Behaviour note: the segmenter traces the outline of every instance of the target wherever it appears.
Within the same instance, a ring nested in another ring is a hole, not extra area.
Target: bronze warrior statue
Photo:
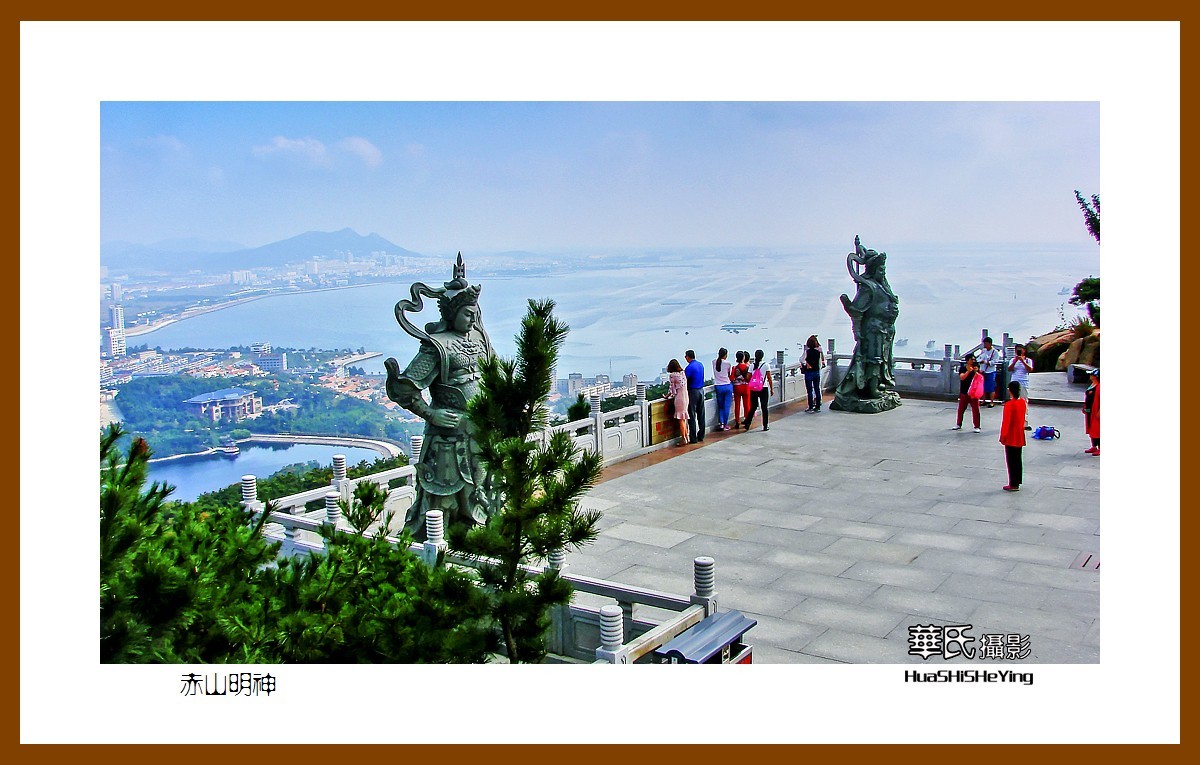
[[[840,300],[851,319],[856,346],[847,372],[838,385],[831,408],[855,412],[876,413],[901,406],[893,375],[893,342],[895,335],[895,323],[899,315],[898,300],[886,278],[886,253],[864,248],[856,234],[854,252],[847,255],[847,270],[858,287],[853,301],[844,293]]]
[[[467,402],[476,394],[479,383],[478,360],[493,353],[490,339],[482,326],[478,298],[482,287],[467,283],[463,260],[460,252],[450,281],[436,289],[419,282],[410,286],[410,299],[401,299],[394,308],[397,321],[407,333],[421,342],[418,352],[402,373],[395,358],[385,360],[388,376],[386,387],[389,398],[426,421],[423,443],[416,471],[416,497],[405,518],[405,528],[418,542],[426,539],[425,520],[428,510],[441,510],[446,524],[485,522],[489,514],[486,498],[486,473],[480,460],[472,426],[466,412]],[[427,324],[423,332],[410,322],[405,312],[419,312],[423,306],[422,296],[436,298],[441,319]],[[422,390],[429,390],[429,403],[423,398]]]

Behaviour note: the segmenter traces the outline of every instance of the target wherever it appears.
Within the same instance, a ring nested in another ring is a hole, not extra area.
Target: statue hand
[[[459,424],[460,416],[457,412],[447,409],[433,409],[427,421],[436,426],[446,428],[456,428]]]

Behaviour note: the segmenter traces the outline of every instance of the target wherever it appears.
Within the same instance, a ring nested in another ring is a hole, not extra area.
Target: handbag
[[[981,399],[984,392],[984,383],[982,374],[976,371],[969,386],[968,393],[969,398],[974,399]]]
[[[1060,438],[1061,434],[1057,429],[1051,426],[1039,426],[1034,432],[1032,436],[1034,439],[1041,440],[1051,440]]]

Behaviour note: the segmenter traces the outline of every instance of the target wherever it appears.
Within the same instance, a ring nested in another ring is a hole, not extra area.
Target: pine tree
[[[327,551],[291,559],[276,559],[280,545],[261,536],[271,505],[256,520],[235,502],[203,504],[167,502],[171,487],[146,483],[150,451],[143,439],[135,438],[123,458],[115,446],[124,433],[115,425],[101,436],[100,539],[100,649],[102,662],[238,663],[319,662],[483,662],[496,647],[489,600],[470,576],[453,568],[429,568],[404,545],[394,546],[385,539],[387,520],[381,517],[385,493],[372,483],[359,483],[352,502],[343,506],[343,516],[360,532],[378,523],[378,530],[369,537],[322,529]]]
[[[247,663],[270,661],[317,663],[484,663],[496,647],[486,597],[469,576],[454,568],[427,566],[409,551],[407,537],[397,546],[385,540],[390,518],[382,516],[386,492],[374,483],[358,483],[351,503],[339,502],[343,516],[356,534],[336,533],[327,525],[320,531],[326,547],[325,553],[280,560],[277,567],[262,571],[262,590],[269,596],[241,611],[245,618],[226,620],[244,654],[237,660]]]
[[[151,451],[142,438],[133,439],[123,460],[115,445],[125,435],[118,425],[111,425],[102,435],[99,449],[102,463],[100,501],[100,648],[103,662],[186,662],[222,660],[233,648],[218,622],[219,614],[256,595],[256,573],[273,559],[277,546],[261,536],[263,520],[253,525],[241,507],[213,513],[190,505],[165,502],[172,489],[156,482],[145,488]]]
[[[589,417],[591,411],[589,402],[584,397],[582,393],[578,393],[576,401],[569,405],[567,411],[567,420],[571,422],[583,419]]]
[[[559,549],[578,548],[595,540],[600,512],[581,510],[579,500],[599,476],[601,461],[597,453],[576,448],[569,433],[557,432],[544,444],[530,438],[549,424],[545,400],[553,382],[553,373],[559,350],[570,328],[553,316],[554,301],[530,301],[517,338],[517,359],[489,357],[480,362],[480,393],[470,402],[468,410],[489,475],[488,492],[492,514],[486,524],[469,528],[458,525],[450,529],[450,547],[479,561],[479,576],[490,601],[490,611],[500,630],[510,663],[539,662],[546,654],[545,634],[550,622],[549,607],[569,603],[572,589],[554,569],[534,573],[525,568]]]

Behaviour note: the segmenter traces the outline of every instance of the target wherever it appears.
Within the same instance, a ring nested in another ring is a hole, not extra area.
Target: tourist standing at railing
[[[748,386],[751,400],[750,409],[743,424],[744,429],[748,430],[756,410],[761,405],[762,410],[763,430],[769,430],[768,421],[768,407],[769,395],[773,395],[773,382],[770,370],[763,362],[765,355],[764,351],[760,349],[755,351],[753,368],[751,370]]]
[[[750,397],[748,384],[750,376],[748,361],[749,357],[746,351],[738,351],[736,355],[736,363],[732,370],[732,383],[734,403],[734,421],[733,428],[738,429],[750,408]]]
[[[822,348],[816,336],[812,334],[806,343],[803,365],[804,378],[808,397],[808,408],[805,412],[820,412],[822,402],[820,386],[821,369],[825,366],[825,360]]]
[[[1004,445],[1006,463],[1008,474],[1008,484],[1002,487],[1005,491],[1018,491],[1023,478],[1022,471],[1022,449],[1026,442],[1023,425],[1027,415],[1027,402],[1021,395],[1021,386],[1015,381],[1011,381],[1008,386],[1010,397],[1003,405],[1003,413],[999,441]]]
[[[974,433],[981,433],[979,401],[981,397],[983,385],[979,364],[971,353],[967,355],[959,370],[960,386],[960,392],[957,412],[956,425],[951,430],[961,430],[965,411],[969,404],[971,408],[974,428]]]
[[[1083,409],[1085,416],[1086,432],[1091,439],[1092,447],[1084,452],[1099,457],[1100,450],[1100,369],[1091,369],[1089,373],[1090,383],[1085,392],[1085,403]]]
[[[681,445],[689,444],[688,420],[689,398],[686,379],[683,369],[678,360],[672,358],[667,367],[669,382],[667,397],[674,405],[673,417],[679,421],[681,433]]]
[[[733,394],[733,389],[730,376],[732,365],[727,358],[729,351],[725,348],[720,348],[717,357],[713,362],[714,370],[714,386],[718,423],[717,430],[726,432],[729,428],[728,423]]]
[[[993,340],[990,336],[983,339],[983,346],[977,355],[981,371],[984,377],[984,394],[988,399],[987,408],[993,408],[996,394],[996,382],[997,370],[1002,362],[1003,356],[999,349],[993,347]]]
[[[1034,367],[1032,359],[1027,356],[1025,346],[1018,344],[1014,350],[1014,357],[1008,365],[1011,381],[1018,383],[1021,393],[1021,398],[1028,402],[1029,398],[1028,379]],[[1032,430],[1027,420],[1024,424],[1024,430]]]
[[[688,362],[685,373],[688,389],[688,413],[689,425],[693,441],[698,442],[703,442],[706,431],[705,400],[704,392],[705,382],[705,371],[702,363],[697,360],[694,351],[689,349],[685,353],[685,358]]]

